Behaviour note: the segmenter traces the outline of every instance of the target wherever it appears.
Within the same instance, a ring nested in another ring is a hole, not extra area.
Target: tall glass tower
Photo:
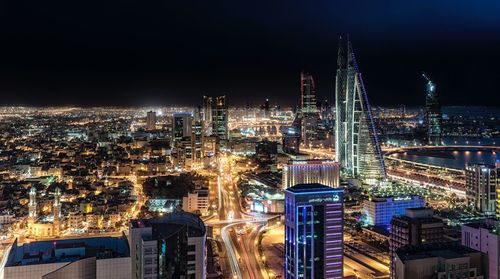
[[[426,113],[427,139],[429,145],[441,145],[441,124],[442,120],[441,111],[441,107],[439,101],[438,95],[436,91],[436,85],[432,81],[425,73],[422,73],[423,78],[427,81],[426,86]]]
[[[285,190],[285,274],[284,278],[289,279],[306,278],[311,279],[330,278],[328,279],[343,278],[343,190],[320,184],[299,184]]]
[[[302,72],[300,77],[301,103],[301,107],[300,112],[302,123],[301,122],[302,130],[302,140],[305,144],[309,144],[311,141],[316,139],[317,137],[318,122],[320,117],[317,107],[316,92],[316,88],[314,80],[312,75],[306,72]]]
[[[344,47],[342,37],[339,43],[336,80],[336,112],[335,143],[336,159],[341,165],[344,171],[351,176],[361,178],[367,182],[372,182],[386,177],[385,167],[372,115],[371,109],[360,72],[349,39]]]

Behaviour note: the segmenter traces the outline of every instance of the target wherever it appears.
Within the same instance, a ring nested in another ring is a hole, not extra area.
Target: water
[[[440,166],[449,168],[460,169],[464,169],[466,163],[478,163],[495,164],[496,157],[496,153],[492,151],[470,151],[460,150],[458,151],[451,151],[446,153],[453,155],[454,159],[450,158],[431,157],[424,155],[413,155],[397,154],[390,155],[396,158],[412,161],[420,163]]]

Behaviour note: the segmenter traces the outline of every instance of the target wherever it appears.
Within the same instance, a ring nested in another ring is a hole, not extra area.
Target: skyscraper
[[[426,86],[426,109],[425,113],[427,134],[427,140],[429,145],[441,145],[441,121],[442,123],[441,107],[439,101],[438,95],[436,91],[436,85],[429,79],[425,73],[422,73],[423,78],[427,81]]]
[[[191,113],[183,112],[185,113],[175,113],[173,114],[173,118],[172,125],[173,123],[172,132],[172,140],[175,142],[181,140],[186,137],[191,138],[192,134],[193,117]]]
[[[319,113],[317,108],[316,93],[316,89],[314,80],[311,74],[302,71],[300,78],[301,100],[300,112],[299,114],[302,121],[302,140],[306,145],[317,138],[317,133],[319,117]]]
[[[212,134],[212,112],[213,100],[211,96],[208,96],[204,95],[203,98],[203,118],[205,127],[205,131],[204,131],[207,136]]]
[[[339,45],[337,65],[336,84],[336,111],[335,144],[336,159],[348,174],[355,177],[359,177],[368,182],[386,177],[385,167],[370,106],[363,82],[350,41],[348,39],[346,47],[343,47],[341,38]]]
[[[226,104],[226,100],[225,96],[218,96],[212,104],[212,133],[217,136],[220,140],[225,141],[223,140],[228,140],[228,108]]]
[[[307,278],[311,279],[330,278],[343,278],[343,190],[333,188],[319,184],[299,184],[285,190],[285,279]]]
[[[150,112],[147,112],[146,121],[146,130],[150,131],[151,130],[155,130],[156,128],[156,112],[152,111],[148,111]]]
[[[283,188],[285,189],[299,184],[310,183],[317,183],[333,187],[339,187],[340,171],[340,167],[337,162],[330,160],[320,160],[316,159],[314,160],[291,160],[283,167]]]
[[[497,187],[499,187],[499,179],[500,170],[494,165],[467,163],[465,170],[466,178],[466,187],[467,203],[471,209],[479,213],[489,215],[495,215],[497,204]]]

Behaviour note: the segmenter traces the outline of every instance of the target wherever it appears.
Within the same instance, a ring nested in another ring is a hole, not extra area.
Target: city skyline
[[[95,105],[138,106],[194,103],[199,95],[229,95],[230,105],[258,104],[269,97],[271,104],[278,100],[285,105],[296,105],[300,71],[310,72],[316,80],[318,99],[333,102],[337,47],[339,35],[349,34],[357,49],[357,56],[363,61],[361,70],[366,76],[365,83],[373,105],[425,105],[425,85],[420,76],[421,71],[426,71],[431,79],[439,85],[438,89],[443,105],[499,105],[497,88],[487,81],[496,77],[495,65],[500,63],[498,36],[490,36],[500,31],[500,21],[495,12],[500,8],[497,3],[468,3],[464,1],[443,1],[439,4],[422,1],[409,5],[395,1],[380,3],[361,3],[367,8],[361,9],[354,4],[322,2],[310,6],[294,1],[288,2],[286,7],[268,3],[243,4],[223,3],[216,5],[206,3],[190,6],[175,2],[168,5],[157,3],[133,5],[111,1],[101,6],[57,4],[10,5],[2,21],[10,26],[1,37],[0,91],[3,97],[0,103],[4,105]]]

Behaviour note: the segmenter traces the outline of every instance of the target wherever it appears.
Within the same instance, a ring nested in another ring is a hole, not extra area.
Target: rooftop
[[[317,183],[314,183],[310,184],[298,184],[294,186],[290,187],[284,190],[295,194],[297,194],[313,192],[326,192],[324,193],[330,192],[335,193],[342,192],[343,190],[339,188],[334,188],[321,184]]]
[[[124,235],[121,237],[103,237],[83,238],[43,241],[39,241],[28,243],[18,246],[16,240],[8,256],[7,267],[12,266],[53,263],[56,262],[72,262],[83,258],[92,257],[99,259],[129,257],[130,253],[127,239]]]
[[[438,257],[448,259],[460,258],[472,253],[481,253],[469,248],[461,245],[455,242],[449,242],[445,243],[437,243],[427,244],[415,246],[407,245],[402,247],[397,250],[397,255],[401,260],[403,262],[407,261],[427,258]]]

